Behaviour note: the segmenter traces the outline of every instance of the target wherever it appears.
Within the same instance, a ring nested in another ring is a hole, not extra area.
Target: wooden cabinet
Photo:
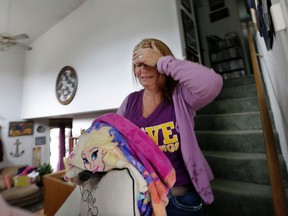
[[[65,172],[64,170],[57,172],[43,176],[44,186],[44,214],[47,216],[53,216],[72,192],[75,189],[76,185],[72,185],[72,184],[65,181],[61,178],[64,176]]]
[[[217,36],[210,36],[207,38],[211,63],[211,67],[217,72],[221,74],[224,79],[234,78],[244,76],[246,72],[243,53],[242,48],[240,41],[238,37],[235,33],[227,33],[223,39]]]

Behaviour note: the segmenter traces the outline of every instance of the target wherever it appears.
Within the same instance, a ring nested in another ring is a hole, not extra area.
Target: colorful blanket
[[[88,170],[94,172],[106,172],[115,168],[128,168],[136,181],[138,190],[137,203],[141,215],[145,215],[166,216],[165,206],[168,202],[167,194],[169,190],[175,182],[175,172],[169,160],[149,136],[144,133],[141,129],[120,115],[110,113],[102,116],[94,120],[92,124],[80,137],[74,149],[66,160],[66,180],[74,177],[84,170]]]

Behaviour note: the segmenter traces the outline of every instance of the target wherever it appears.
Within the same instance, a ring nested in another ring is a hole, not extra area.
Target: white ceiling
[[[12,35],[16,35],[26,33],[29,37],[29,39],[24,39],[20,42],[28,45],[44,33],[87,0],[0,0],[0,33],[8,33]]]

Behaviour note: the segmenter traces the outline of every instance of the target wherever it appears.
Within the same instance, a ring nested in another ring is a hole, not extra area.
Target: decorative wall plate
[[[78,81],[76,72],[73,67],[69,66],[66,66],[62,68],[58,75],[56,82],[56,95],[58,100],[61,104],[66,105],[70,103],[73,99],[75,95],[76,94]]]
[[[45,129],[42,125],[39,125],[37,128],[37,132],[42,133],[46,130]]]

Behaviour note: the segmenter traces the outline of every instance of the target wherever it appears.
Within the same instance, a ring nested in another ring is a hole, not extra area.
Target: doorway
[[[59,137],[60,129],[58,128],[54,128],[50,129],[50,163],[54,171],[59,171],[59,162],[60,154]],[[64,157],[68,157],[69,153],[69,141],[72,131],[72,129],[70,128],[65,128],[65,152]]]
[[[63,158],[68,156],[69,154],[69,145],[70,137],[72,137],[72,119],[68,118],[70,119],[53,119],[49,121],[50,129],[50,163],[52,167],[54,172],[64,169],[64,165]]]

